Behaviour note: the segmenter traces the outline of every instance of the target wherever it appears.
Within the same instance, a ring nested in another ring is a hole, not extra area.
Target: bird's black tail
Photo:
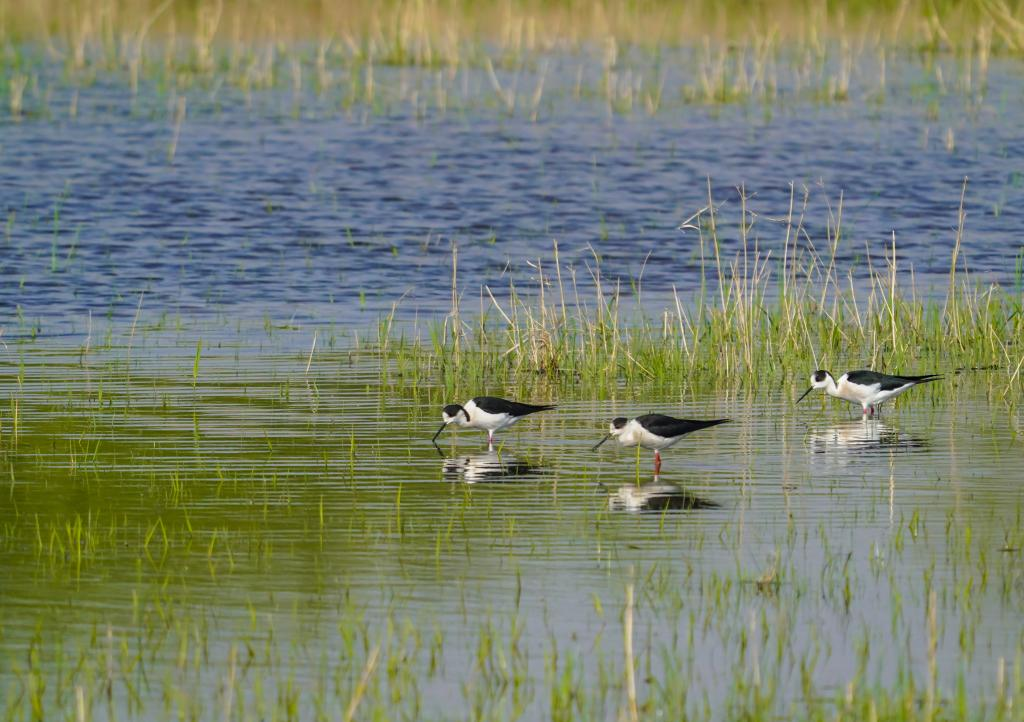
[[[538,412],[555,409],[557,405],[539,405],[520,403],[515,404],[517,415],[521,416]]]
[[[731,419],[725,418],[727,419],[701,420],[695,420],[691,423],[699,424],[698,428],[702,429],[707,428],[721,424],[731,422]]]

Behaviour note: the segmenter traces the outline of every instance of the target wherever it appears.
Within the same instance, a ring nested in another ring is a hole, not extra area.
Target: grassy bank
[[[0,1],[0,104],[14,117],[77,115],[81,93],[103,80],[117,79],[135,95],[189,93],[193,97],[170,111],[177,125],[201,103],[219,107],[229,90],[241,92],[249,104],[253,92],[272,89],[291,91],[293,112],[367,106],[381,114],[411,107],[419,115],[462,108],[482,99],[503,112],[535,118],[563,98],[605,101],[612,113],[656,112],[683,105],[804,100],[823,103],[863,100],[878,104],[894,91],[922,95],[930,114],[939,113],[938,97],[954,91],[979,104],[987,92],[992,58],[1024,53],[1024,10],[1021,3],[989,2],[822,3],[816,2],[715,3],[625,2],[500,2],[269,3],[238,0],[183,2],[149,0],[65,3]],[[394,79],[387,71],[414,67],[423,73]]]
[[[399,368],[416,375],[439,373],[447,385],[474,380],[546,377],[557,382],[602,386],[630,383],[677,384],[681,381],[696,389],[773,389],[822,367],[840,371],[863,366],[903,373],[985,368],[996,381],[1000,397],[1010,404],[1019,400],[1024,365],[1021,264],[1017,256],[1017,283],[1013,289],[975,283],[961,250],[965,219],[962,197],[950,243],[948,286],[944,297],[923,296],[915,284],[913,268],[901,261],[895,234],[882,258],[865,254],[859,262],[841,272],[836,257],[844,242],[841,203],[822,226],[827,237],[814,241],[807,232],[806,203],[794,188],[787,216],[774,222],[750,214],[742,191],[738,212],[727,232],[738,250],[730,256],[723,252],[722,219],[709,185],[707,206],[685,222],[679,231],[694,236],[700,259],[702,290],[694,297],[681,298],[674,288],[672,302],[656,314],[643,311],[642,271],[633,279],[604,279],[599,251],[593,249],[584,280],[560,261],[557,241],[549,258],[531,262],[532,280],[524,286],[511,281],[507,289],[474,288],[459,277],[457,248],[452,255],[452,306],[447,318],[435,325],[429,341],[403,336],[388,317],[379,328],[380,346]]]
[[[0,6],[0,32],[16,40],[61,41],[71,48],[97,43],[117,45],[123,35],[191,38],[197,46],[236,39],[281,41],[332,38],[342,43],[372,43],[398,51],[395,60],[428,62],[446,57],[446,53],[461,44],[487,42],[506,48],[539,48],[609,40],[652,47],[710,39],[729,42],[760,37],[788,42],[822,43],[829,39],[872,37],[886,43],[915,48],[962,50],[990,44],[996,51],[1018,52],[1024,49],[1024,4],[1011,0],[954,2],[917,0],[899,1],[824,2],[820,0],[768,0],[761,2],[699,0],[695,2],[606,0],[595,3],[572,0],[513,0],[505,2],[469,2],[465,0],[435,0],[331,3],[309,0],[286,4],[254,0],[201,0],[193,3],[170,0],[80,0],[69,3],[47,0],[30,3],[2,0]]]

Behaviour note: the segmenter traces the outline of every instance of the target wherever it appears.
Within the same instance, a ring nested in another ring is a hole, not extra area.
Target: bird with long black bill
[[[845,373],[837,380],[827,370],[817,370],[810,377],[811,386],[795,403],[800,403],[814,389],[824,390],[829,395],[854,403],[861,404],[863,415],[875,415],[877,406],[883,402],[889,400],[918,385],[944,378],[938,374],[929,374],[913,376],[891,375],[869,370],[858,370]]]
[[[436,446],[436,440],[448,425],[453,424],[463,427],[488,430],[488,447],[493,447],[495,432],[505,429],[527,415],[555,408],[553,405],[534,405],[487,396],[480,396],[467,401],[464,405],[451,404],[444,407],[442,411],[442,425],[431,440]]]
[[[639,446],[646,449],[654,450],[654,464],[655,474],[660,473],[661,461],[660,451],[675,444],[688,434],[730,421],[730,419],[698,420],[680,419],[665,415],[652,413],[629,419],[622,417],[615,418],[611,423],[608,435],[596,444],[591,450],[596,450],[608,439],[615,438],[622,446],[629,447]]]

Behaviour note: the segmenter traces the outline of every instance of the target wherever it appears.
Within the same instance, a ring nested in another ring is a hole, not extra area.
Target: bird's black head
[[[595,450],[601,446],[606,441],[610,438],[616,437],[623,433],[625,428],[628,423],[628,419],[624,417],[617,417],[612,420],[608,434],[597,443],[591,450]]]
[[[461,407],[457,404],[449,404],[441,410],[441,417],[447,417],[447,419],[453,419],[461,414],[465,414],[466,410]]]
[[[810,378],[811,385],[801,396],[796,403],[798,403],[812,391],[816,389],[826,389],[828,386],[828,379],[832,377],[828,371],[819,369],[813,372]]]
[[[442,424],[431,440],[436,445],[436,438],[441,434],[448,424],[455,423],[458,425],[467,424],[471,421],[468,413],[462,405],[454,404],[446,405],[442,410]],[[461,421],[460,415],[465,418],[465,422]]]
[[[465,420],[470,421],[469,416],[465,409],[461,405],[455,404],[451,404],[444,407],[442,411],[442,418],[445,423],[450,423],[456,419],[460,414],[464,416]]]

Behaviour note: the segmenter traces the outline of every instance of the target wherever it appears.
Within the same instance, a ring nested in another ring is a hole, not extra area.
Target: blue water
[[[801,230],[790,235],[801,251],[830,256],[830,230],[842,210],[836,260],[841,283],[850,268],[864,288],[867,252],[878,270],[896,233],[899,274],[922,296],[943,294],[947,286],[961,189],[968,177],[962,262],[971,283],[1015,285],[1024,223],[1024,141],[1018,122],[1024,111],[1024,82],[1011,64],[992,63],[987,94],[944,89],[914,60],[889,61],[885,99],[880,102],[871,64],[853,75],[849,101],[824,103],[782,90],[778,99],[712,107],[682,101],[689,66],[669,67],[660,111],[613,112],[601,98],[572,96],[577,66],[566,57],[550,68],[535,120],[527,107],[509,114],[497,104],[482,72],[464,71],[450,91],[466,86],[445,108],[429,102],[432,70],[377,69],[378,102],[343,106],[340,90],[318,95],[308,86],[254,91],[248,100],[238,89],[197,87],[181,92],[188,105],[173,161],[168,160],[178,94],[149,83],[133,99],[126,80],[115,76],[80,88],[57,73],[43,74],[21,120],[0,110],[1,305],[8,325],[16,309],[47,333],[84,324],[87,314],[132,317],[144,292],[144,311],[367,325],[401,298],[399,316],[419,319],[450,308],[451,245],[459,245],[459,288],[475,307],[484,284],[501,299],[513,279],[529,294],[535,274],[526,261],[542,258],[551,273],[553,241],[558,241],[564,276],[588,293],[596,250],[608,286],[620,280],[627,295],[641,287],[645,305],[661,309],[676,286],[685,298],[701,286],[699,234],[677,226],[707,204],[709,178],[718,205],[723,258],[730,262],[739,248],[740,186],[748,193],[749,244],[781,262],[792,191],[798,220],[805,191],[808,199]],[[536,82],[526,70],[518,85],[524,106]],[[955,77],[955,61],[939,59],[949,79]]]

